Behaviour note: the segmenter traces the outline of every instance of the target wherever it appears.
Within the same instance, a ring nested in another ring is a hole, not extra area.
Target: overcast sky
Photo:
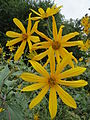
[[[90,14],[90,10],[87,9],[90,8],[90,0],[54,0],[54,4],[55,3],[58,5],[56,6],[63,5],[63,8],[62,6],[61,12],[65,17],[67,19],[73,18],[74,19],[79,18],[79,19],[83,17],[87,12],[89,16]]]

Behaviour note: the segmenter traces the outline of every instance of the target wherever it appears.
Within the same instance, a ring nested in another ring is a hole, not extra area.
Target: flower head
[[[37,25],[38,22],[36,22],[32,28],[31,30],[32,23],[31,25],[31,16],[30,18],[31,14],[30,13],[28,21],[27,32],[26,31],[22,23],[16,18],[13,19],[14,22],[17,26],[22,32],[23,33],[19,33],[11,31],[7,31],[6,34],[8,37],[15,38],[12,40],[7,42],[6,46],[12,46],[20,42],[21,42],[21,44],[16,53],[14,57],[14,60],[18,60],[21,56],[22,55],[26,45],[26,42],[28,42],[29,49],[31,53],[32,44],[31,41],[34,42],[39,42],[39,38],[40,37],[31,35],[33,34],[35,29],[36,29]]]
[[[83,17],[81,21],[81,25],[84,27],[83,32],[87,34],[86,35],[90,34],[90,16],[86,15],[88,16]]]
[[[57,111],[57,95],[58,93],[59,96],[65,104],[73,108],[75,108],[77,107],[76,103],[72,97],[65,91],[63,90],[61,86],[79,87],[81,87],[87,85],[87,82],[83,80],[69,81],[63,80],[70,77],[77,76],[84,72],[86,69],[87,68],[80,67],[72,68],[63,72],[62,72],[65,66],[66,66],[66,62],[68,58],[68,55],[67,58],[63,59],[63,60],[56,68],[56,72],[55,69],[55,59],[54,57],[52,48],[50,48],[49,58],[50,60],[50,69],[51,73],[48,73],[38,62],[34,61],[29,60],[31,61],[30,62],[34,68],[41,76],[32,74],[33,73],[28,73],[26,72],[22,73],[20,77],[24,80],[28,82],[33,82],[34,84],[24,87],[21,91],[33,91],[39,89],[41,89],[40,93],[32,100],[29,106],[30,110],[31,109],[35,106],[41,101],[48,91],[50,91],[49,96],[49,109],[52,120],[56,115]],[[56,95],[56,91],[57,93]]]
[[[46,12],[42,8],[39,8],[37,13],[37,12],[32,9],[30,10],[35,13],[36,15],[39,15],[37,17],[33,17],[31,18],[32,20],[44,19],[44,18],[48,18],[49,16],[52,16],[52,15],[57,14],[62,6],[56,7],[56,5],[52,6],[52,8],[50,8],[49,7],[47,8]],[[38,13],[38,12],[40,12]],[[39,17],[38,17],[39,16]]]
[[[39,60],[43,58],[47,55],[48,55],[49,49],[51,46],[55,56],[58,64],[60,61],[62,57],[62,60],[65,56],[66,57],[69,52],[65,49],[66,47],[77,46],[83,44],[83,42],[81,41],[70,41],[68,40],[74,37],[80,33],[76,32],[70,33],[69,34],[62,36],[62,31],[64,26],[62,25],[59,30],[59,32],[57,32],[57,29],[55,19],[56,18],[52,17],[53,21],[52,25],[53,31],[53,39],[52,39],[48,37],[44,34],[41,32],[37,30],[36,29],[36,33],[46,40],[45,42],[41,42],[34,44],[32,48],[33,50],[40,49],[46,49],[46,51],[41,53],[42,54],[37,55],[32,59],[35,60]],[[72,60],[73,58],[74,60],[77,64],[77,59],[71,54],[68,61],[70,66],[73,67]],[[49,58],[48,61],[49,63]]]

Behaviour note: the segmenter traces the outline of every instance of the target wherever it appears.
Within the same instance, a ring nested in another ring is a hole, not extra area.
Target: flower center
[[[55,51],[56,50],[60,48],[60,43],[57,41],[56,41],[52,43],[52,47]]]
[[[50,77],[48,80],[48,84],[51,86],[54,86],[56,83],[56,79],[53,77],[54,78]]]
[[[23,40],[27,40],[28,36],[27,34],[22,34],[22,36]]]

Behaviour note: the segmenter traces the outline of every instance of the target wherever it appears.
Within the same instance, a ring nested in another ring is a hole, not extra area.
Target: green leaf
[[[9,67],[8,69],[8,65],[6,65],[4,69],[0,72],[0,86],[1,86],[3,81],[6,79],[10,72]]]
[[[8,106],[8,111],[10,114],[11,120],[24,120],[24,117],[22,113],[21,114],[21,109],[16,107],[18,106],[16,105],[17,106],[11,105]]]

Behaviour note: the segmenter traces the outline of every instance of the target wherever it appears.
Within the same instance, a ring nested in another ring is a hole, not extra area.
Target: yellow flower
[[[0,108],[0,112],[1,112],[5,109],[2,108]]]
[[[51,45],[53,50],[53,51],[55,54],[55,56],[58,64],[60,61],[60,57],[62,58],[66,57],[69,52],[64,48],[67,47],[75,46],[83,44],[83,42],[81,41],[70,41],[68,40],[74,37],[80,33],[76,32],[70,33],[69,34],[62,36],[62,30],[64,26],[62,25],[60,28],[58,33],[57,34],[57,29],[55,19],[56,18],[52,17],[53,19],[53,25],[52,23],[53,31],[53,41],[52,39],[48,37],[44,34],[43,33],[38,31],[37,29],[36,32],[36,33],[46,40],[47,40],[47,41],[34,44],[32,47],[33,50],[40,49],[47,49],[46,51],[41,53],[42,54],[37,55],[32,59],[35,60],[39,60],[43,58],[47,55],[48,55],[48,52]],[[77,59],[71,54],[68,61],[69,61],[69,65],[73,67],[72,60],[73,58],[74,60],[77,64]],[[48,64],[49,60],[49,58],[47,61]]]
[[[8,48],[11,52],[15,50],[15,47],[13,46],[9,46],[9,48]]]
[[[28,82],[35,83],[33,84],[25,87],[20,91],[33,91],[38,89],[42,89],[41,90],[37,96],[32,100],[29,106],[30,110],[31,109],[35,106],[41,101],[48,91],[50,91],[49,96],[49,109],[52,120],[56,115],[57,111],[57,97],[56,92],[57,92],[59,96],[65,104],[73,108],[77,108],[76,102],[74,100],[68,93],[63,90],[61,86],[66,86],[75,87],[73,88],[77,87],[81,87],[87,85],[87,82],[84,80],[68,81],[66,81],[66,78],[77,76],[84,72],[87,69],[83,67],[81,67],[71,68],[71,69],[64,71],[63,70],[66,65],[66,61],[67,61],[69,56],[68,56],[62,60],[62,61],[56,68],[56,72],[55,69],[55,59],[54,54],[52,49],[51,47],[49,53],[50,65],[50,69],[51,73],[48,73],[44,67],[43,69],[43,65],[42,67],[38,62],[34,61],[29,61],[37,72],[41,75],[39,76],[40,75],[35,75],[31,73],[25,72],[21,74],[20,78],[21,78],[26,81]]]
[[[83,57],[79,58],[80,63],[82,60],[83,62]]]
[[[33,51],[27,55],[27,59],[28,58],[32,60],[35,55],[36,57],[37,53],[36,51]]]
[[[37,25],[38,22],[35,23],[32,29],[31,28],[32,24],[31,23],[31,16],[30,18],[31,14],[30,13],[29,17],[27,29],[27,33],[22,23],[16,18],[13,19],[14,22],[17,26],[22,32],[23,33],[19,33],[11,31],[7,31],[6,34],[9,38],[10,37],[15,38],[12,40],[7,42],[6,46],[12,46],[16,44],[17,43],[21,42],[21,44],[16,53],[14,57],[14,60],[18,60],[21,56],[22,55],[26,45],[26,42],[28,42],[30,53],[31,51],[32,45],[31,41],[34,42],[39,42],[39,38],[40,37],[31,35],[33,34],[35,29],[36,29]]]
[[[2,48],[0,48],[0,55],[2,52]]]
[[[84,26],[83,32],[87,34],[87,36],[90,32],[90,17],[88,16],[84,16],[86,17],[83,17],[81,21],[81,25]]]
[[[87,34],[87,36],[90,32],[90,28],[86,27],[85,26],[83,32]]]
[[[33,17],[31,18],[32,20],[44,19],[44,18],[48,18],[49,16],[52,16],[52,15],[57,14],[62,6],[56,7],[56,5],[52,6],[52,8],[50,8],[49,7],[47,8],[46,12],[42,8],[39,8],[37,13],[37,12],[32,9],[30,10],[35,13],[36,15],[39,15],[37,17]],[[38,13],[38,12],[40,12]],[[39,16],[39,17],[38,17]]]
[[[86,16],[82,18],[81,23],[84,27],[85,26],[88,24],[89,16]]]
[[[86,47],[89,48],[90,48],[90,40],[88,38],[85,44]]]
[[[39,114],[35,114],[34,116],[34,120],[39,120]]]
[[[90,47],[90,40],[88,38],[87,41],[80,46],[80,49],[83,51],[87,51]]]

